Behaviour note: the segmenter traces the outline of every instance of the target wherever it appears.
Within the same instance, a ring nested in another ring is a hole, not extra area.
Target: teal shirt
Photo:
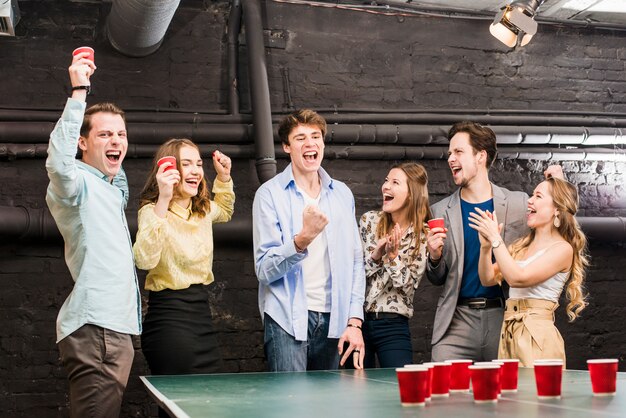
[[[57,343],[85,324],[91,324],[125,334],[139,334],[141,330],[140,296],[132,250],[132,243],[124,211],[128,198],[128,185],[123,169],[110,183],[105,175],[95,168],[76,159],[77,145],[86,104],[69,98],[62,116],[51,134],[46,165],[50,183],[47,190],[46,201],[65,242],[65,259],[71,275],[75,283],[72,291],[62,306],[57,319]]]

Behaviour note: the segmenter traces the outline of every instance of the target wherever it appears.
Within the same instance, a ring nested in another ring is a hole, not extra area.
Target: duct
[[[15,207],[0,206],[0,236],[26,240],[61,241],[61,237],[53,217],[47,209],[38,209],[26,208],[21,206]],[[234,219],[229,222],[214,225],[214,241],[222,245],[233,245],[252,244],[252,224],[251,219]],[[134,237],[137,231],[137,212],[127,213],[128,224],[130,233]]]
[[[443,160],[447,159],[448,145],[413,146],[381,145],[374,144],[370,145],[327,145],[324,151],[325,159],[368,160]],[[603,161],[626,162],[626,153],[605,148],[573,149],[551,148],[529,148],[505,146],[500,146],[498,153],[498,158],[516,160],[553,161]],[[47,144],[0,144],[0,160],[30,159],[41,159],[47,157]],[[236,159],[252,159],[256,155],[252,144],[219,144],[219,150]],[[159,145],[130,143],[127,152],[126,159],[141,158],[153,158]],[[205,144],[200,143],[199,148],[202,156],[209,156],[217,147],[212,144]],[[279,158],[289,158],[282,149],[282,145],[274,144],[275,155]]]
[[[248,59],[248,67],[255,142],[257,175],[262,184],[276,175],[276,164],[274,148],[274,140],[268,79],[266,66],[260,0],[242,0]]]
[[[241,27],[241,5],[240,0],[231,0],[231,8],[228,21],[228,35],[227,39],[228,55],[228,70],[229,98],[228,105],[230,115],[239,115],[239,104],[238,81],[237,75],[238,71],[238,61],[239,47],[238,39]]]
[[[153,53],[160,47],[168,27],[179,4],[180,0],[113,0],[111,11],[107,19],[105,29],[109,41],[114,48],[123,54],[133,57],[142,57]]]
[[[254,136],[258,160],[267,161],[275,166],[273,146],[279,139],[274,137],[275,127],[271,124],[264,124],[260,129],[268,131],[261,138],[258,126],[241,123],[232,123],[229,118],[224,119],[229,123],[218,123],[220,119],[212,118],[213,123],[162,123],[128,122],[130,143],[149,144],[159,144],[169,137],[188,137],[199,143],[251,143]],[[626,144],[626,137],[622,133],[622,129],[609,127],[527,126],[499,126],[492,126],[497,135],[499,145],[557,146],[575,146],[579,148],[590,146],[606,146],[613,147]],[[326,140],[328,144],[387,144],[410,145],[448,144],[447,133],[449,126],[445,125],[389,124],[377,124],[329,123]],[[24,121],[20,122],[0,122],[0,143],[47,143],[55,123],[49,122]]]
[[[20,206],[14,207],[0,206],[0,236],[22,239],[55,240],[59,241],[61,237],[53,218],[47,209],[33,209]],[[611,218],[591,217],[576,217],[586,235],[591,239],[606,242],[626,242],[626,218],[620,217]],[[227,223],[214,225],[214,239],[216,243],[233,245],[252,244],[252,221],[249,217],[245,219],[234,219]],[[127,213],[129,229],[133,238],[137,230],[137,212]]]

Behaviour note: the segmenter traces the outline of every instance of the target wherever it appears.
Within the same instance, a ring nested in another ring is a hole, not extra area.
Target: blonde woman
[[[586,239],[575,217],[578,206],[578,192],[572,184],[564,180],[552,177],[539,184],[528,201],[527,225],[532,229],[527,236],[513,243],[509,250],[502,243],[498,221],[495,214],[479,210],[470,214],[470,226],[479,232],[481,245],[479,265],[480,282],[485,286],[491,286],[505,280],[510,286],[510,297],[507,301],[498,354],[498,358],[519,358],[522,366],[532,367],[534,360],[550,358],[566,359],[563,339],[554,324],[554,315],[561,293],[565,289],[569,302],[565,310],[571,322],[575,320],[587,304],[583,290],[583,282],[588,261],[586,253]],[[492,253],[496,262],[492,264]]]
[[[383,202],[381,211],[371,211],[364,214],[360,221],[360,230],[364,251],[366,279],[364,335],[365,347],[364,368],[375,367],[377,357],[380,367],[399,367],[412,362],[412,350],[409,320],[413,314],[413,302],[415,290],[424,275],[427,260],[426,249],[427,227],[425,223],[430,217],[430,213],[427,186],[427,174],[423,166],[410,162],[394,165],[389,172],[381,189]]]

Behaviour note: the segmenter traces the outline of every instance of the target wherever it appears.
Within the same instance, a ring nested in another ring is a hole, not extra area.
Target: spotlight
[[[513,0],[510,4],[503,6],[490,26],[490,33],[497,39],[509,47],[522,46],[526,45],[530,41],[537,30],[537,24],[534,18],[537,8],[546,0]]]

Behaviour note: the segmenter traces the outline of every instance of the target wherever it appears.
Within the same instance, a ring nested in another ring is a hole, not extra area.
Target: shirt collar
[[[110,183],[108,176],[106,175],[96,168],[88,164],[87,164],[80,160],[76,160],[77,165],[83,169],[89,172],[107,182]]]
[[[173,202],[170,206],[169,210],[174,214],[185,220],[191,219],[190,218],[192,213],[191,206],[191,202],[187,208],[184,208],[176,203],[177,202]]]
[[[292,166],[291,162],[282,173],[278,174],[278,179],[279,183],[283,189],[285,189],[292,184],[295,186],[295,180],[293,176]],[[320,177],[322,187],[331,189],[334,187],[333,180],[325,170],[321,166],[318,171],[318,174]]]

